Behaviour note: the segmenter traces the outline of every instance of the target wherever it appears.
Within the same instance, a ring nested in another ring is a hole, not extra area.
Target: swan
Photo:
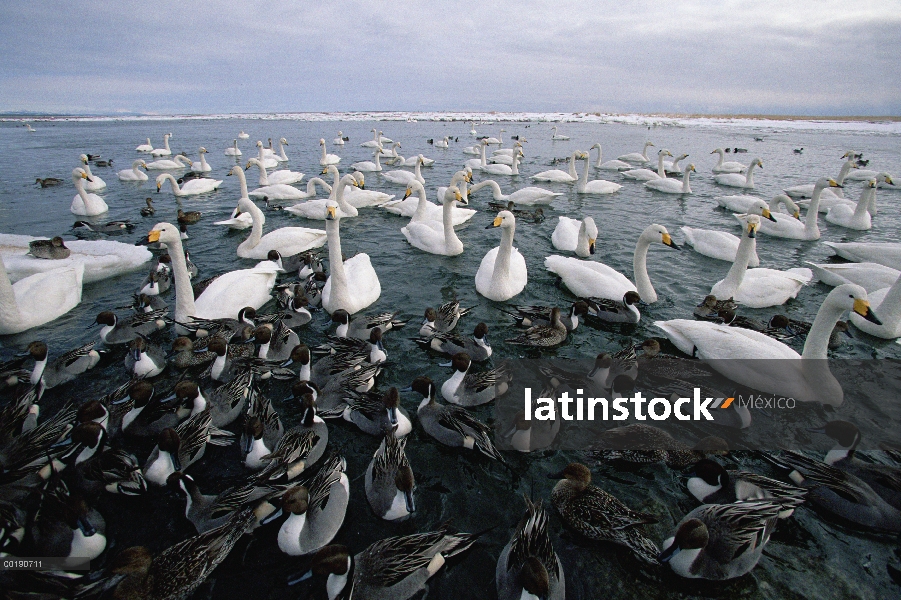
[[[275,153],[272,147],[272,139],[268,137],[268,146],[264,146],[262,149],[263,156],[268,157],[275,158]]]
[[[147,174],[138,170],[140,167],[147,168],[145,161],[140,159],[134,161],[131,168],[129,169],[122,170],[117,173],[118,177],[121,181],[146,181],[149,179]]]
[[[354,217],[358,216],[358,212],[355,207],[346,202],[345,197],[345,189],[348,185],[353,186],[358,185],[353,175],[348,174],[341,178],[334,188],[336,193],[334,198],[331,197],[322,199],[311,200],[283,209],[286,211],[305,218],[319,220],[325,220],[327,217],[327,206],[328,202],[332,201],[336,203],[339,216],[342,218]],[[325,244],[325,238],[321,243]]]
[[[621,301],[627,291],[638,291],[643,302],[650,304],[656,302],[658,298],[649,278],[646,264],[648,249],[652,243],[657,242],[678,250],[678,246],[673,242],[669,233],[663,225],[653,224],[646,228],[638,238],[633,259],[633,268],[637,286],[611,267],[599,262],[585,261],[574,258],[553,255],[545,258],[545,268],[558,275],[569,290],[579,297],[595,297]]]
[[[694,164],[689,164],[684,171],[681,184],[677,179],[660,178],[644,182],[646,188],[669,194],[692,194],[689,178],[690,178],[690,173],[696,170]]]
[[[148,234],[148,243],[162,242],[167,246],[175,284],[175,300],[174,321],[185,323],[192,317],[207,319],[234,318],[244,307],[251,306],[259,310],[269,299],[279,269],[272,261],[264,261],[252,268],[223,273],[217,277],[195,298],[187,268],[179,228],[169,223],[160,222]]]
[[[353,174],[358,185],[344,188],[344,198],[347,203],[356,208],[360,208],[374,206],[380,206],[393,199],[395,195],[373,190],[369,190],[365,189],[365,178],[363,173],[355,172]],[[334,183],[331,189],[330,198],[337,201],[337,186],[340,179],[340,175],[336,167],[333,165],[324,169],[322,174],[333,173],[334,179]]]
[[[135,149],[135,151],[143,153],[148,153],[152,152],[153,148],[150,138],[146,138],[146,143],[138,145]]]
[[[250,136],[242,130],[241,130],[238,135],[238,138],[241,139],[248,139]]]
[[[98,195],[86,192],[81,181],[89,178],[83,168],[77,168],[72,171],[72,179],[76,189],[77,193],[70,206],[70,210],[73,214],[81,216],[95,216],[108,212],[108,206],[102,198]]]
[[[397,153],[397,148],[401,147],[400,142],[395,142],[389,155],[389,158],[393,159],[393,164],[397,166],[404,166],[413,167],[416,165],[416,161],[421,158],[422,162],[422,166],[426,167],[433,166],[436,160],[425,157],[422,155],[412,156],[408,158],[405,158]],[[478,150],[475,154],[479,154]],[[385,153],[383,150],[383,157]]]
[[[592,217],[586,217],[581,220],[560,216],[551,238],[553,245],[557,250],[575,252],[577,256],[586,258],[595,253],[595,243],[598,236],[598,229]]]
[[[151,151],[151,155],[155,157],[166,156],[170,156],[172,153],[169,147],[169,140],[172,136],[171,132],[163,135],[164,144],[162,148],[156,148]]]
[[[383,145],[380,139],[380,133],[375,127],[371,130],[374,134],[374,139],[361,144],[361,147],[365,147],[374,148],[380,147]]]
[[[869,262],[855,263],[818,264],[807,262],[817,279],[824,284],[834,287],[849,283],[855,284],[864,288],[869,294],[885,288],[891,287],[901,275],[901,271],[878,263]]]
[[[464,164],[464,168],[469,168],[473,170],[480,170],[483,164],[487,164],[486,153],[487,144],[483,139],[477,147],[480,158],[467,160]]]
[[[14,284],[11,283],[2,259],[0,259],[0,335],[15,334],[52,321],[67,313],[81,302],[84,265],[78,262],[43,273],[39,273],[22,278]]]
[[[646,168],[634,169],[622,172],[622,174],[625,178],[641,181],[648,181],[666,177],[664,166],[664,158],[672,155],[669,150],[661,149],[658,153],[658,165],[656,171]]]
[[[858,206],[851,200],[833,194],[827,196],[825,190],[820,199],[818,210],[821,213],[828,213],[832,208],[843,205],[853,210]],[[880,182],[892,182],[891,176],[887,173],[883,172],[876,175],[876,187],[878,190]],[[874,194],[873,200],[867,205],[867,211],[871,216],[875,216],[878,212]],[[802,206],[810,206],[812,200],[801,200],[797,203]]]
[[[707,361],[712,368],[733,381],[751,388],[804,402],[813,401],[838,406],[844,401],[842,387],[829,371],[827,357],[829,338],[836,323],[846,311],[852,310],[852,321],[855,313],[871,320],[875,319],[863,288],[853,285],[842,285],[831,291],[819,309],[800,355],[785,344],[757,331],[704,321],[681,319],[655,322],[654,325],[663,331],[667,338],[683,352]]]
[[[421,156],[420,154],[417,161],[413,172],[397,170],[394,170],[383,173],[384,179],[395,184],[406,185],[415,180],[424,185],[425,181],[421,174],[420,168],[422,163]]]
[[[485,187],[491,187],[494,200],[501,202],[507,202],[511,201],[519,205],[546,205],[552,203],[554,198],[563,194],[537,187],[532,186],[520,189],[506,195],[502,193],[501,189],[498,183],[493,180],[488,179],[482,181],[475,185],[470,189],[470,193],[474,193]]]
[[[262,212],[249,198],[241,198],[238,202],[238,208],[243,212],[250,213],[253,220],[252,232],[248,238],[237,247],[237,255],[241,258],[247,258],[266,259],[271,250],[275,250],[284,256],[292,256],[324,245],[327,238],[325,231],[300,227],[282,227],[263,235],[263,217]]]
[[[717,148],[709,154],[719,154],[719,158],[718,163],[714,166],[712,170],[714,174],[729,173],[743,173],[748,168],[741,163],[733,161],[728,161],[724,162],[725,156],[725,151],[721,148]]]
[[[207,151],[205,147],[199,147],[199,154],[200,158],[199,161],[195,161],[191,162],[191,172],[204,173],[211,172],[212,168],[207,162],[205,158]]]
[[[843,185],[850,172],[857,167],[857,159],[856,154],[852,151],[848,151],[841,157],[847,159],[835,180],[839,185]],[[811,198],[816,183],[810,183],[786,188],[783,190],[787,195],[793,198]],[[842,188],[836,188],[835,191],[828,189],[823,192],[825,196],[834,196],[844,198]]]
[[[499,301],[505,301],[519,294],[525,288],[528,279],[525,259],[519,251],[513,247],[513,241],[515,230],[515,217],[510,211],[501,211],[486,228],[501,227],[501,245],[490,250],[483,258],[475,277],[476,291],[490,300]]]
[[[476,131],[474,122],[471,121],[470,124],[471,128],[470,131],[470,135],[474,136],[477,135],[477,131]]]
[[[256,199],[287,200],[298,200],[310,197],[311,190],[309,184],[306,192],[287,184],[281,183],[273,184],[264,185],[248,193],[247,196]],[[265,169],[258,158],[253,158],[248,161],[246,168],[255,165],[259,167],[262,173],[260,179],[263,180],[265,173]],[[238,180],[246,187],[246,178],[242,170]]]
[[[755,158],[750,164],[745,175],[734,173],[725,173],[714,175],[714,181],[720,185],[750,189],[754,189],[753,174],[755,167],[763,167],[762,162],[759,158]]]
[[[602,162],[602,147],[600,143],[597,143],[592,146],[590,150],[597,148],[598,150],[598,158],[594,166],[599,169],[606,170],[621,171],[633,169],[633,165],[621,160],[613,160]]]
[[[871,179],[868,183],[862,190],[860,198],[857,204],[853,209],[845,204],[838,204],[829,209],[825,217],[826,221],[839,226],[851,229],[860,230],[869,230],[872,226],[871,213],[867,210],[871,203],[875,203],[876,185],[876,179]]]
[[[576,182],[575,191],[580,194],[610,194],[618,191],[623,187],[619,184],[602,179],[596,180],[588,181],[589,165],[589,153],[583,152],[580,156],[584,162],[584,169],[578,181]]]
[[[461,254],[465,248],[453,229],[453,208],[456,203],[466,204],[458,188],[453,186],[445,190],[442,212],[442,221],[440,227],[435,226],[436,222],[412,219],[401,231],[411,245],[428,253],[449,256],[455,256]]]
[[[286,185],[300,182],[305,177],[303,173],[291,171],[286,169],[279,170],[267,174],[265,167],[260,163],[258,159],[252,158],[247,163],[245,167],[245,171],[253,165],[259,167],[259,185],[263,187],[282,184]]]
[[[717,282],[711,289],[710,294],[724,300],[729,299],[752,308],[762,308],[782,305],[791,298],[795,298],[803,285],[811,281],[813,272],[807,268],[795,268],[785,271],[763,268],[748,269],[750,258],[756,251],[756,232],[760,225],[760,217],[753,214],[747,215],[736,215],[744,225],[743,235],[733,264],[725,278]]]
[[[236,138],[233,142],[233,146],[226,148],[224,152],[225,156],[242,156],[242,152],[238,147],[238,142]]]
[[[287,139],[283,137],[279,139],[279,152],[274,154],[274,156],[278,162],[288,162],[289,160],[285,152],[284,146],[289,145]]]
[[[464,154],[473,155],[477,156],[481,154],[482,144],[480,142],[472,146],[464,147],[462,151]]]
[[[380,159],[382,151],[382,148],[377,148],[373,154],[374,162],[370,161],[364,161],[355,163],[351,165],[351,169],[362,172],[382,172],[382,167],[380,163]]]
[[[898,278],[891,286],[873,292],[869,298],[872,303],[873,312],[881,323],[877,323],[858,312],[852,312],[850,318],[853,325],[867,334],[886,339],[892,339],[901,337],[901,278]]]
[[[715,199],[720,206],[737,213],[748,213],[751,207],[763,199],[756,196],[748,195],[732,195],[716,197]],[[784,194],[778,194],[771,199],[768,205],[770,211],[776,213],[781,205],[786,209],[782,214],[789,214],[797,219],[800,217],[800,211],[798,205],[793,202],[791,198]]]
[[[351,314],[361,311],[377,301],[381,293],[381,286],[377,275],[371,264],[370,257],[364,253],[359,253],[345,261],[343,258],[339,231],[340,217],[337,203],[330,200],[327,206],[326,231],[328,238],[329,267],[331,272],[321,292],[322,306],[330,315],[340,308]]]
[[[689,157],[689,155],[684,153],[675,158],[672,162],[668,161],[664,161],[663,165],[665,174],[670,175],[678,175],[683,173],[682,169],[678,163],[685,159]]]
[[[191,161],[186,157],[182,155],[177,155],[170,159],[163,159],[151,162],[146,164],[146,169],[151,170],[172,170],[183,169],[191,165]]]
[[[740,240],[737,236],[723,231],[703,229],[688,227],[681,228],[687,244],[693,247],[697,253],[720,260],[735,262]],[[766,203],[758,199],[748,207],[747,213],[759,215],[769,220],[776,221]],[[749,266],[754,267],[759,266],[760,262],[755,249],[749,260]]]
[[[157,190],[159,192],[162,186],[163,182],[167,180],[171,183],[171,187],[174,195],[180,197],[202,194],[216,190],[221,184],[223,180],[216,180],[209,178],[203,178],[193,179],[186,181],[180,186],[171,174],[165,173],[160,175],[156,178]]]
[[[901,243],[893,242],[878,242],[874,243],[856,242],[839,243],[826,241],[822,243],[831,249],[837,255],[850,261],[857,262],[873,262],[894,268],[901,263]]]
[[[797,219],[781,219],[776,222],[764,223],[760,229],[762,233],[775,237],[803,240],[816,240],[820,238],[820,231],[818,227],[818,207],[820,200],[820,195],[825,188],[830,186],[834,187],[838,185],[833,179],[821,178],[815,185],[813,197],[803,223]]]
[[[339,130],[338,135],[339,136],[332,140],[333,145],[337,145],[341,146],[345,145],[345,141],[343,137],[343,132]]]
[[[274,168],[278,166],[278,161],[272,155],[265,152],[266,148],[265,149],[261,141],[258,140],[256,144],[258,149],[258,153],[257,160],[261,162],[265,168]]]
[[[409,184],[402,200],[385,203],[382,207],[389,212],[416,220],[427,220],[438,221],[443,218],[442,207],[429,201],[424,187],[421,183],[414,181]],[[452,213],[454,226],[464,223],[477,212],[472,209],[453,207]],[[457,186],[464,181],[467,175],[465,171],[458,171],[452,178],[449,187]],[[410,198],[416,192],[417,199]]]
[[[558,135],[557,131],[558,127],[556,126],[552,127],[553,132],[554,132],[551,138],[552,141],[563,141],[568,140],[571,138],[568,136],[562,135]]]
[[[518,165],[520,157],[523,156],[521,150],[513,155],[511,165],[501,164],[488,164],[485,160],[485,154],[482,155],[482,163],[480,169],[483,173],[487,173],[495,175],[507,175],[514,176],[519,175]],[[517,148],[521,147],[517,142]]]
[[[574,183],[579,177],[576,171],[575,162],[577,157],[580,153],[576,150],[571,156],[569,160],[569,168],[568,172],[557,169],[544,171],[532,176],[531,179],[537,181],[568,183]]]
[[[643,149],[641,153],[635,152],[622,155],[617,158],[619,160],[630,163],[634,163],[645,164],[651,162],[647,155],[647,148],[655,145],[648,140],[644,145]]]
[[[494,145],[503,146],[503,134],[507,130],[501,129],[497,138],[492,137],[484,138],[483,143],[490,145]]]
[[[336,155],[327,153],[326,148],[325,140],[320,138],[319,143],[322,149],[322,154],[319,163],[321,166],[336,165],[340,162],[341,158]]]
[[[86,173],[88,177],[88,183],[84,184],[85,190],[89,192],[99,191],[105,189],[107,185],[104,180],[92,173],[87,155],[83,154],[79,157],[82,163],[82,168]]]
[[[230,215],[229,219],[219,221],[212,223],[215,225],[223,225],[235,230],[243,230],[252,227],[253,223],[252,216],[248,213],[240,211],[240,208],[236,207]]]
[[[447,149],[449,146],[449,137],[445,136],[443,140],[439,140],[433,143],[435,144],[433,144],[436,148]]]

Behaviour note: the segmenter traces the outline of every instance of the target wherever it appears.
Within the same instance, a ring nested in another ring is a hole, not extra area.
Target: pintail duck
[[[487,338],[488,326],[484,323],[478,323],[471,337],[463,337],[455,335],[451,332],[435,334],[427,338],[417,338],[413,340],[421,347],[431,349],[437,352],[453,356],[461,351],[467,353],[473,361],[480,362],[488,359],[492,354],[492,349]]]
[[[29,243],[29,250],[28,254],[36,258],[43,259],[58,260],[68,258],[71,253],[70,249],[66,247],[62,238],[57,236],[49,240],[34,240]]]
[[[283,321],[279,320],[273,325],[262,325],[256,328],[253,333],[255,342],[260,345],[256,356],[264,359],[283,362],[289,359],[291,351],[300,344],[299,336],[292,330],[284,325]]]
[[[222,337],[227,343],[240,336],[247,326],[255,328],[256,309],[249,306],[241,309],[238,313],[237,318],[203,319],[191,317],[189,321],[176,323],[190,333],[194,333],[197,339],[195,343],[195,350],[205,349],[203,342],[205,337],[207,341],[211,341],[215,337]]]
[[[419,331],[419,335],[428,337],[438,333],[446,333],[453,330],[456,326],[459,318],[465,315],[471,311],[473,307],[467,308],[461,308],[458,301],[454,300],[443,304],[436,310],[430,307],[425,310],[423,323]]]
[[[737,309],[737,305],[732,299],[722,300],[718,300],[715,295],[707,295],[703,300],[694,310],[694,315],[700,319],[711,320],[715,320],[719,318],[718,312],[721,310],[731,310],[733,311]]]
[[[136,313],[122,320],[114,313],[110,311],[101,312],[97,317],[93,325],[102,325],[100,332],[100,338],[105,344],[110,345],[126,344],[139,337],[149,335],[164,328],[166,324],[164,319],[168,313],[168,309],[146,313]]]
[[[608,322],[634,324],[639,322],[641,315],[636,305],[644,305],[638,293],[631,290],[626,292],[621,302],[600,298],[592,298],[588,300],[589,306],[588,314],[601,320]]]
[[[287,327],[292,328],[297,328],[308,324],[312,319],[312,315],[310,311],[310,303],[305,295],[293,295],[289,298],[285,298],[284,303],[279,299],[279,305],[281,312],[271,317],[273,320],[277,319]],[[267,314],[261,317],[268,317]]]
[[[101,425],[93,421],[81,422],[71,433],[72,444],[80,445],[81,450],[75,449],[72,454],[75,464],[65,472],[65,477],[72,489],[91,499],[96,498],[104,492],[133,496],[147,492],[147,483],[144,478],[137,459],[134,455],[121,449],[103,448],[108,435]],[[84,417],[79,410],[79,419]]]
[[[119,233],[131,231],[136,225],[129,221],[111,221],[104,224],[92,224],[83,220],[79,220],[73,224],[72,229],[77,231],[86,230],[95,233],[101,233],[106,234]]]
[[[393,329],[400,329],[407,323],[396,318],[398,313],[383,313],[375,315],[358,315],[352,318],[346,310],[340,308],[332,313],[331,320],[338,324],[335,335],[340,338],[350,337],[368,341],[374,328],[379,328],[383,334]]]
[[[0,416],[0,444],[0,485],[8,483],[19,482],[27,477],[31,477],[39,474],[41,479],[46,480],[51,476],[53,470],[59,470],[65,466],[58,459],[70,450],[64,446],[57,446],[71,431],[76,412],[69,404],[65,406],[51,418],[37,424],[39,409],[35,403],[36,397],[33,390],[24,394],[15,402],[7,405]]]
[[[399,394],[397,388],[393,387],[382,395],[366,394],[348,399],[347,406],[343,414],[344,419],[355,424],[366,434],[380,436],[387,431],[393,431],[396,437],[403,437],[410,433],[412,426],[407,411],[399,404]]]
[[[267,463],[261,458],[270,454],[284,434],[284,427],[278,415],[272,407],[270,400],[257,391],[253,395],[249,412],[245,420],[241,441],[241,447],[245,456],[244,463],[246,467],[255,470],[261,470]]]
[[[158,296],[143,294],[134,294],[134,303],[122,308],[133,308],[136,313],[148,313],[157,310],[167,309],[168,305],[163,299]]]
[[[163,372],[166,366],[166,353],[159,347],[148,342],[142,337],[137,337],[130,342],[130,352],[126,354],[124,361],[125,367],[138,378],[146,378],[155,377]]]
[[[806,490],[766,477],[745,471],[729,472],[721,464],[709,459],[701,459],[692,468],[687,484],[688,491],[698,500],[705,504],[728,504],[747,501],[768,500],[782,507],[778,518],[786,518],[791,515],[796,507],[804,502]]]
[[[736,315],[733,310],[726,309],[718,311],[717,315],[718,319],[714,321],[733,327],[738,327],[755,331],[767,335],[776,339],[783,340],[793,336],[782,328],[772,327],[767,323],[752,318]]]
[[[547,529],[548,516],[541,503],[533,503],[526,497],[526,510],[518,524],[512,538],[503,549],[498,559],[495,576],[498,600],[565,600],[565,578],[563,568],[551,544]]]
[[[663,542],[659,560],[668,564],[676,574],[688,578],[700,578],[712,580],[725,580],[739,577],[749,572],[756,566],[775,526],[776,518],[780,511],[780,504],[768,501],[756,501],[733,504],[708,504],[695,509],[684,517],[677,527],[675,534]]]
[[[695,463],[709,454],[728,454],[728,446],[722,438],[711,436],[703,438],[693,448],[675,439],[668,432],[653,426],[642,424],[631,424],[605,431],[599,434],[599,441],[587,451],[587,455],[598,461],[611,461],[616,460],[640,464],[664,462],[671,468],[681,469]]]
[[[145,479],[158,486],[165,486],[169,475],[176,471],[182,471],[202,458],[208,444],[222,446],[230,445],[233,441],[233,434],[213,427],[211,423],[211,414],[205,411],[191,417],[174,428],[165,429],[158,435],[158,443],[145,463],[144,469]]]
[[[551,314],[554,307],[540,306],[514,306],[515,312],[510,312],[502,309],[502,312],[512,316],[516,319],[516,325],[520,327],[548,326],[552,323]],[[589,304],[585,300],[580,300],[573,303],[569,312],[569,316],[561,320],[568,332],[574,331],[579,326],[579,317],[589,314],[590,308]]]
[[[207,349],[213,356],[212,361],[202,376],[220,382],[227,382],[234,378],[242,369],[238,362],[243,359],[252,358],[253,349],[251,345],[240,343],[229,343],[222,337],[216,334],[207,344]],[[194,346],[196,351],[196,340]],[[250,331],[246,331],[249,336]]]
[[[552,502],[566,524],[580,534],[592,540],[611,542],[628,548],[640,559],[651,564],[658,564],[657,556],[659,552],[655,544],[638,529],[637,525],[657,523],[656,518],[650,515],[632,510],[611,494],[591,484],[591,474],[588,468],[578,463],[572,463],[559,473],[547,476],[552,479],[559,479],[552,492]]]
[[[36,505],[32,507],[21,549],[37,556],[82,557],[92,560],[100,556],[106,548],[107,540],[105,535],[106,525],[104,518],[97,510],[89,506],[83,498],[70,492],[68,488],[58,477],[54,477],[38,492]]]
[[[381,328],[377,327],[370,332],[366,341],[356,338],[349,337],[345,338],[328,337],[328,342],[316,350],[343,355],[347,360],[358,357],[371,364],[379,364],[387,361],[387,352],[382,342],[383,338]]]
[[[36,361],[30,376],[30,383],[35,386],[39,386],[38,399],[42,396],[43,390],[52,388],[72,380],[81,374],[97,365],[100,359],[100,355],[94,348],[96,342],[91,342],[80,347],[67,352],[48,363],[48,348],[44,342],[38,341],[29,344],[27,352]]]
[[[464,407],[448,404],[438,404],[436,397],[436,387],[432,380],[426,377],[419,377],[413,381],[410,389],[420,394],[423,398],[417,410],[417,415],[426,433],[444,445],[476,450],[489,457],[503,462],[503,457],[492,442],[489,436],[491,428],[473,417]]]
[[[300,398],[301,423],[290,429],[281,437],[272,453],[260,458],[267,463],[259,476],[260,481],[272,481],[284,477],[289,481],[295,479],[309,467],[317,462],[323,456],[328,440],[328,430],[324,421],[317,415],[315,403],[312,394],[306,393]],[[299,390],[296,383],[294,389]]]
[[[300,279],[305,279],[314,272],[324,272],[324,267],[317,253],[308,251],[299,253],[289,256],[283,256],[276,250],[270,250],[267,255],[267,260],[274,262],[281,271],[289,273],[297,272]]]
[[[294,583],[308,578],[314,574],[328,576],[326,587],[329,600],[335,600],[343,592],[349,597],[365,598],[369,600],[408,600],[427,588],[425,583],[440,570],[445,561],[469,549],[481,534],[451,534],[445,527],[441,530],[411,535],[385,538],[372,544],[363,551],[351,557],[347,548],[339,545],[326,546],[312,558],[312,570],[288,583]]]
[[[145,199],[146,206],[140,210],[140,215],[146,217],[153,216],[155,213],[155,209],[153,206],[153,200],[150,196]]]
[[[769,327],[778,331],[784,332],[783,339],[787,337],[807,337],[813,324],[803,321],[789,318],[783,315],[774,315],[768,323]],[[844,342],[842,334],[850,338],[854,338],[847,321],[839,320],[834,327],[829,339],[827,348],[833,350],[839,348]]]
[[[511,344],[538,347],[555,347],[565,342],[569,332],[560,317],[560,309],[555,307],[551,309],[550,318],[550,322],[546,325],[534,325],[519,336],[504,341]]]
[[[178,406],[188,405],[190,413],[185,418],[207,411],[211,414],[213,427],[226,427],[235,421],[245,410],[248,400],[252,393],[252,386],[253,374],[248,371],[234,378],[229,383],[207,391],[204,395],[196,383],[189,380],[183,380],[177,383],[174,390]]]
[[[255,508],[284,492],[284,486],[259,485],[254,479],[230,488],[215,496],[202,494],[193,478],[177,470],[168,477],[166,486],[184,493],[186,500],[185,516],[194,526],[197,532],[202,534],[225,524],[236,512],[248,507]],[[265,507],[262,512],[268,512],[272,507]],[[261,512],[257,512],[258,518]]]
[[[365,477],[365,488],[367,499],[374,512],[383,519],[393,521],[408,518],[415,510],[413,491],[415,484],[414,476],[405,452],[406,437],[398,439],[391,432],[387,432],[368,466]]]
[[[151,270],[140,286],[139,293],[153,297],[164,293],[170,289],[172,284],[171,272],[163,270]]]
[[[128,391],[129,399],[125,405],[130,407],[121,419],[121,432],[127,436],[157,438],[163,430],[177,426],[182,420],[177,412],[178,406],[170,401],[175,398],[160,398],[154,395],[154,387],[149,381],[137,381],[130,385]]]
[[[468,373],[472,362],[468,354],[462,352],[454,355],[451,365],[454,369],[454,373],[441,387],[441,394],[444,399],[451,403],[463,406],[477,406],[490,402],[507,391],[509,383],[507,370],[503,365],[490,370],[477,373]]]

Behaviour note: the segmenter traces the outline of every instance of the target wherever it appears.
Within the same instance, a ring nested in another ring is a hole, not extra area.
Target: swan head
[[[199,149],[199,153],[202,154],[208,153],[207,149],[204,147],[200,147]]]
[[[365,178],[363,172],[355,171],[352,175],[356,183],[355,182],[356,187],[361,189],[365,189]]]
[[[468,200],[464,198],[457,186],[452,186],[447,188],[444,195],[443,201],[446,205],[446,203],[459,203],[462,205],[468,205]]]
[[[285,140],[287,139],[283,137],[281,138],[280,138],[279,142],[284,145],[289,145],[287,140]]]
[[[168,177],[172,177],[171,175],[167,174],[160,174],[156,179],[156,183],[157,191],[158,193],[161,189],[162,184]]]
[[[85,179],[89,181],[93,181],[86,173],[83,168],[77,168],[72,170],[72,178],[74,183],[81,179]]]
[[[834,179],[824,177],[817,180],[815,184],[815,188],[814,193],[816,193],[817,189],[821,190],[827,187],[834,187],[843,188],[844,186],[836,182]]]
[[[595,248],[595,243],[598,236],[598,229],[593,218],[591,217],[585,217],[583,220],[587,237],[588,237],[589,249],[590,254],[594,254]]]
[[[749,238],[756,238],[756,232],[760,226],[760,217],[755,214],[737,215],[737,217],[744,225],[745,231]]]
[[[319,141],[319,145],[322,146],[326,145],[325,144],[325,140],[321,138]]]
[[[751,165],[755,165],[762,169],[763,167],[762,160],[758,158],[757,158],[752,161]]]
[[[749,208],[748,212],[761,216],[774,222],[776,222],[776,219],[772,215],[766,203],[761,200],[756,200]]]
[[[88,164],[88,159],[87,155],[83,154],[81,154],[80,157],[80,161],[84,164]]]
[[[867,320],[880,326],[882,323],[870,307],[866,290],[861,286],[854,284],[844,284],[834,288],[824,301],[824,305],[828,304],[846,310],[852,311]]]
[[[666,156],[673,157],[672,153],[667,149],[661,149],[658,153],[658,155],[662,156]]]
[[[338,207],[337,202],[332,200],[328,200],[326,204],[326,220],[332,220],[337,221],[339,220]]]
[[[510,211],[504,210],[499,212],[493,221],[485,228],[488,229],[495,227],[511,228],[515,226],[515,217]]]
[[[696,168],[694,164],[689,164],[686,169],[686,172],[696,172]]]
[[[239,166],[241,165],[235,165],[227,174],[227,176],[231,176],[234,175],[239,176],[243,176],[244,170]],[[255,161],[255,158],[250,160]]]
[[[657,224],[652,224],[645,229],[641,235],[640,238],[649,242],[659,241],[665,245],[677,250],[681,249],[678,245],[674,243],[668,231],[664,226]]]
[[[181,241],[181,236],[179,228],[172,224],[165,222],[161,222],[154,226],[152,230],[147,235],[148,243],[154,243],[159,242],[167,244],[173,243]]]
[[[263,146],[263,145],[262,141],[258,140],[256,144],[256,145],[258,148],[262,148]]]
[[[714,150],[709,154],[715,154],[719,153],[720,154],[724,154],[724,150],[722,148],[718,148]]]

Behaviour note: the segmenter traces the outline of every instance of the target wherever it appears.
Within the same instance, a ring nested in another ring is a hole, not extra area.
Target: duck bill
[[[387,409],[388,417],[389,421],[392,426],[397,426],[398,422],[397,415],[397,409],[393,407]]]
[[[243,450],[245,454],[249,454],[251,452],[254,440],[254,437],[250,435],[246,435],[245,438]]]
[[[853,311],[867,320],[877,325],[882,325],[882,323],[871,309],[868,301],[859,299],[855,299],[854,304]]]
[[[300,574],[289,577],[287,582],[289,586],[295,585],[313,577],[313,571],[311,570],[304,573]]]
[[[672,544],[658,555],[658,560],[662,563],[668,562],[682,550],[675,542]]]
[[[406,491],[404,493],[407,512],[411,513],[415,512],[415,505],[413,497],[412,491]]]
[[[90,537],[96,534],[96,530],[91,524],[87,517],[78,517],[76,524],[82,533],[86,537]]]

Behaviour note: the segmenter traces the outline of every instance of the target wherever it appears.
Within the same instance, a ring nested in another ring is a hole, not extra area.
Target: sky
[[[151,2],[66,1],[15,2],[0,0],[0,112],[28,111],[72,114],[183,114],[336,111],[493,111],[824,115],[901,115],[901,0],[651,1],[605,2],[465,1],[409,2],[397,0],[226,3],[155,0]]]

